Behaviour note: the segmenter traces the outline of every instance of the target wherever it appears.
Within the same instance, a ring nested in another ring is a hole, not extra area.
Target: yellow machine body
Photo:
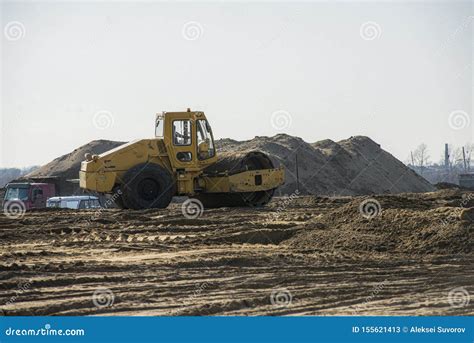
[[[80,187],[87,190],[103,193],[111,193],[118,188],[126,189],[126,182],[133,184],[133,177],[128,174],[131,169],[137,166],[142,166],[146,169],[148,165],[158,166],[170,174],[173,185],[173,195],[182,195],[193,196],[203,194],[246,193],[270,191],[284,183],[284,168],[271,168],[234,171],[230,168],[211,173],[206,172],[206,168],[214,166],[218,160],[211,129],[204,112],[193,112],[189,110],[185,112],[166,112],[157,115],[155,124],[156,130],[156,139],[140,139],[123,145],[99,155],[88,155],[81,165],[80,176]],[[135,174],[141,173],[139,167]]]

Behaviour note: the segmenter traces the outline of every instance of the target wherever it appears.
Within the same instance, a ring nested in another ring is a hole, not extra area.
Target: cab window
[[[64,208],[74,209],[78,209],[79,201],[75,200],[68,200],[64,201],[61,201],[61,207]]]
[[[198,153],[198,157],[201,161],[209,158],[214,157],[215,153],[214,145],[211,128],[207,121],[208,120],[197,120],[197,133]]]
[[[81,200],[79,207],[79,209],[88,209],[89,207],[89,200]]]
[[[60,202],[58,201],[50,201],[47,203],[47,207],[55,208],[59,208],[60,206]]]
[[[174,145],[180,146],[184,146],[191,145],[192,141],[191,137],[191,121],[189,120],[176,120],[174,121],[173,122],[173,141]]]
[[[5,196],[5,200],[9,200],[18,199],[23,201],[28,200],[29,195],[29,189],[27,188],[18,188],[14,187],[16,188],[7,188],[6,194]]]
[[[177,156],[177,159],[181,162],[191,162],[192,160],[192,153],[190,152],[178,152],[176,156]]]
[[[97,200],[91,200],[91,206],[89,207],[94,208],[99,208],[101,207],[99,201]]]

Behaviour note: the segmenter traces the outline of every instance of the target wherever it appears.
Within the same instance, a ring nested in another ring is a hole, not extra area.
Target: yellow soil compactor
[[[199,199],[205,207],[263,206],[270,201],[276,188],[284,183],[284,167],[275,168],[270,158],[265,154],[259,151],[217,154],[211,128],[204,113],[188,109],[186,112],[165,112],[157,115],[155,124],[155,138],[138,140],[125,144],[100,155],[86,154],[86,160],[82,162],[80,173],[80,188],[101,193],[113,193],[119,207],[132,209],[163,208],[168,206],[173,196],[187,196]]]

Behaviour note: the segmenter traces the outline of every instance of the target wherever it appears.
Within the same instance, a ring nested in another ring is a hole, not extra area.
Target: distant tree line
[[[432,183],[446,182],[453,183],[458,183],[459,174],[465,173],[474,172],[473,160],[474,158],[474,143],[468,143],[461,147],[456,147],[450,144],[449,143],[446,155],[446,152],[442,154],[438,162],[432,162],[429,150],[426,144],[422,143],[417,148],[413,150],[406,164],[412,169]]]
[[[40,167],[38,166],[29,166],[31,167],[21,168],[0,168],[0,188],[3,188],[7,183],[31,172]]]

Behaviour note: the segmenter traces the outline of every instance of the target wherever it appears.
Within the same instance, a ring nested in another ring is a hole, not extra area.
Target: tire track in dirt
[[[473,253],[445,254],[408,254],[402,251],[350,250],[356,244],[328,244],[330,236],[325,234],[325,244],[286,244],[300,236],[304,239],[312,239],[328,228],[321,224],[326,216],[346,207],[350,209],[352,198],[328,198],[302,197],[280,210],[277,201],[262,209],[220,209],[206,210],[203,216],[195,220],[184,218],[177,204],[166,210],[122,211],[118,210],[86,211],[50,210],[29,212],[19,221],[0,216],[0,307],[8,315],[325,315],[473,315],[473,301],[462,307],[452,307],[447,296],[451,289],[461,288],[474,295],[472,269]],[[407,194],[405,202],[402,196],[384,199],[386,206],[403,214],[421,216],[428,211],[446,205],[447,200],[440,196],[429,195],[422,199]],[[114,300],[111,307],[96,307],[92,300],[95,290],[106,288],[113,292]],[[274,291],[288,291],[291,302],[287,304],[271,304]],[[375,234],[368,221],[357,239],[362,241]],[[385,240],[396,239],[388,232],[380,236]],[[307,236],[300,234],[307,233],[307,223],[313,225]]]

